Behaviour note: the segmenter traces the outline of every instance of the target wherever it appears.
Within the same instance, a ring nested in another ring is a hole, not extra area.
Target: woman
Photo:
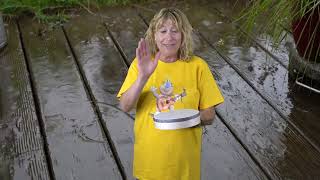
[[[141,39],[136,50],[136,57],[129,68],[127,76],[118,94],[120,101],[120,107],[123,111],[127,112],[136,107],[136,117],[134,127],[135,142],[134,147],[134,154],[133,173],[136,178],[140,180],[195,180],[200,179],[200,160],[202,128],[199,126],[175,130],[160,130],[155,128],[153,122],[152,115],[160,111],[165,111],[175,109],[195,109],[200,111],[201,125],[207,125],[212,123],[215,115],[214,106],[223,102],[223,98],[218,88],[207,64],[201,58],[192,55],[192,28],[186,16],[180,11],[174,8],[165,8],[154,16],[146,33],[146,39]]]

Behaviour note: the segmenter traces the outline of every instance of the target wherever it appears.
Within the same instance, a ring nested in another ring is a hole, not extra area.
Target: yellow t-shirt
[[[198,126],[197,127],[174,130],[160,130],[155,128],[152,116],[157,110],[157,100],[151,90],[152,87],[157,88],[157,94],[160,94],[160,88],[173,87],[173,91],[172,96],[177,95],[182,93],[184,88],[186,91],[186,96],[181,99],[176,101],[173,105],[175,109],[195,109],[197,110],[209,108],[223,102],[224,100],[206,62],[197,56],[193,56],[189,62],[179,60],[172,63],[166,63],[159,60],[158,66],[150,77],[143,89],[138,101],[136,109],[136,116],[134,126],[135,143],[134,144],[134,152],[133,175],[140,180],[196,180],[200,179],[200,160],[202,133],[202,128]],[[126,78],[117,96],[120,97],[135,81],[138,75],[137,60],[135,58],[130,67]]]

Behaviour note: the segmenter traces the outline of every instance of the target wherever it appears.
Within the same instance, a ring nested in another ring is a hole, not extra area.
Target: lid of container
[[[157,114],[155,114],[153,118],[155,122],[162,123],[171,123],[187,121],[198,117],[200,116],[200,112],[198,110],[190,109],[182,109],[178,110],[174,110],[166,112],[161,112]]]

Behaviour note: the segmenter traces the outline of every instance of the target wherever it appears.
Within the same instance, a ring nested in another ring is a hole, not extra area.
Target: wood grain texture
[[[23,19],[20,23],[27,56],[30,64],[32,73],[36,86],[36,92],[39,98],[39,102],[44,125],[53,166],[54,174],[56,179],[81,179],[85,180],[90,179],[109,179],[111,180],[122,179],[109,145],[103,132],[88,95],[78,71],[77,67],[62,30],[59,26],[51,27],[38,23],[29,19]]]
[[[113,42],[106,29],[102,19],[98,16],[93,16],[90,14],[82,11],[79,16],[72,19],[64,26],[80,65],[88,82],[98,108],[101,113],[104,124],[107,128],[113,144],[116,150],[127,179],[134,179],[132,175],[133,136],[133,119],[118,109],[118,100],[116,96],[124,80],[127,70],[126,64],[117,50]],[[111,7],[108,13],[112,14],[113,10]]]
[[[14,21],[6,23],[6,27],[8,40],[8,46],[0,54],[0,81],[2,84],[0,87],[0,179],[6,180],[7,179],[49,179],[48,165],[46,161],[43,144],[43,138],[40,133],[40,128],[36,114],[34,101],[29,80],[29,76],[25,62],[22,47],[20,42],[18,29]]]

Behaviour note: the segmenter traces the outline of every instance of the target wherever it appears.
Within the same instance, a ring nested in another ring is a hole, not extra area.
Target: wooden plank
[[[125,9],[126,13],[123,13],[123,7],[115,7],[111,9],[102,9],[100,13],[112,34],[115,39],[117,39],[118,43],[121,44],[121,48],[125,55],[127,59],[129,64],[130,64],[135,56],[135,48],[132,48],[132,44],[133,44],[137,43],[140,39],[144,37],[145,31],[137,27],[139,27],[144,26],[144,22],[136,18],[131,18],[131,15],[136,14],[135,10],[129,7]],[[113,13],[108,13],[111,11]]]
[[[116,95],[122,84],[127,72],[127,67],[112,41],[101,19],[85,12],[81,12],[79,16],[72,19],[64,26],[78,60],[91,89],[103,118],[103,120],[108,130],[126,175],[126,179],[134,179],[132,175],[133,136],[133,119],[128,115],[117,109],[118,103]],[[109,13],[113,14],[113,9],[110,8]]]
[[[270,52],[279,61],[287,68],[289,61],[289,52],[287,49],[288,45],[294,45],[293,37],[289,34],[282,40],[277,48],[275,48],[275,43],[270,34],[266,33],[261,33],[258,28],[263,28],[266,22],[264,15],[256,19],[253,30],[250,34],[243,29],[240,29],[245,33],[244,36],[251,36],[258,43],[264,48]],[[208,2],[196,3],[204,9],[206,9],[205,12],[214,12],[219,11],[218,13],[230,21],[238,19],[241,12],[246,6],[247,2],[244,0],[241,1],[237,0],[232,0],[227,2],[221,1],[222,2],[216,1],[212,2],[212,1]],[[233,23],[233,27],[239,30],[239,26],[237,26],[241,24]],[[283,34],[288,33],[287,30],[283,29]],[[241,33],[236,34],[239,36]]]
[[[207,61],[217,76],[216,77],[226,100],[224,104],[218,108],[218,112],[234,132],[249,150],[252,155],[256,158],[266,172],[274,179],[285,178],[296,179],[316,177],[320,175],[318,171],[320,164],[320,155],[294,128],[283,119],[268,105],[266,101],[259,96],[212,48],[203,42],[198,44],[196,52]],[[193,24],[194,21],[193,17],[194,13],[187,13]],[[191,6],[199,11],[203,10],[199,7]],[[213,36],[215,31],[209,31]]]
[[[204,135],[203,145],[202,162],[202,179],[211,179],[214,177],[222,177],[219,179],[231,179],[235,177],[242,179],[267,179],[263,172],[262,172],[245,151],[232,135],[228,129],[222,124],[218,117],[214,126],[208,126],[206,135]],[[116,39],[122,47],[132,48],[124,53],[132,52],[136,48],[139,38],[140,33],[131,33],[137,37],[135,38],[136,42],[131,42],[129,43],[125,41],[126,37],[119,36],[120,39]],[[129,22],[133,22],[142,21],[139,17],[129,13],[125,13],[123,19],[128,19]],[[134,32],[146,32],[146,24],[140,25],[135,24],[134,27],[125,27],[128,29],[135,29]],[[115,31],[123,26],[120,22],[123,22],[124,20],[119,19],[119,22],[114,22],[114,24],[118,25],[118,28],[114,27],[110,27],[110,31],[114,32]],[[110,114],[114,114],[114,117],[119,116],[125,118],[125,115],[115,109]],[[104,21],[108,22],[108,19],[104,19]],[[125,42],[127,44],[122,44],[121,42]],[[126,24],[126,26],[130,26],[130,24]],[[129,55],[127,53],[127,58]]]
[[[48,143],[48,147],[53,164],[53,168],[55,179],[106,179],[122,179],[109,145],[101,128],[94,110],[83,83],[72,55],[69,48],[62,29],[59,27],[50,28],[29,19],[23,19],[20,23],[27,56],[35,83]]]
[[[14,21],[6,24],[7,35],[8,39],[8,45],[5,50],[0,52],[0,81],[2,84],[0,87],[0,179],[4,180],[9,179],[14,179],[18,180],[23,179],[50,179],[43,144],[43,140],[40,133],[40,129],[36,113],[32,92],[24,57],[22,48],[20,42],[18,29]]]
[[[116,107],[112,105],[102,103],[99,105],[103,114],[104,121],[109,129],[110,134],[119,156],[123,167],[125,171],[126,177],[129,180],[137,180],[133,176],[133,154],[134,138],[133,131],[134,121],[134,117],[130,115],[125,113]]]
[[[258,47],[253,43],[248,43],[246,46],[244,40],[238,36],[237,31],[234,26],[225,19],[215,13],[208,7],[212,7],[212,5],[208,5],[206,6],[199,6],[203,12],[207,14],[206,19],[202,21],[207,21],[207,24],[197,23],[201,20],[201,16],[191,16],[195,13],[194,10],[181,7],[191,18],[192,24],[196,24],[196,29],[200,31],[211,44],[216,46],[222,54],[225,54],[231,61],[234,65],[238,67],[260,92],[269,99],[282,114],[291,122],[295,125],[309,138],[320,148],[320,125],[316,122],[317,117],[320,117],[320,106],[316,105],[320,101],[320,96],[314,94],[312,95],[305,93],[294,91],[294,84],[289,81],[288,72],[286,68],[285,68],[271,57],[264,51]],[[223,33],[218,31],[224,29],[228,31]],[[214,29],[220,29],[215,31],[211,31]],[[217,39],[219,39],[217,44]]]
[[[237,36],[235,28],[230,33],[230,37],[219,37],[225,39],[224,43],[217,46],[220,52],[227,55],[233,64],[235,65],[244,73],[257,89],[269,98],[283,114],[286,118],[303,131],[301,132],[304,134],[314,142],[316,146],[320,147],[320,124],[316,122],[320,115],[320,107],[318,103],[320,100],[320,96],[316,94],[310,94],[309,91],[305,91],[299,90],[297,86],[290,80],[288,70],[282,66],[266,53],[262,50],[254,45],[254,43],[248,44],[247,48],[244,47],[241,37]],[[219,26],[222,28],[231,29],[232,25],[224,18],[221,17],[217,20],[223,23]],[[209,38],[212,34],[209,35],[209,31],[203,26],[198,26],[201,33],[203,33],[208,40],[212,43],[214,42]]]
[[[220,79],[217,79],[225,98],[225,103],[218,108],[218,112],[226,121],[233,131],[258,161],[264,169],[274,179],[296,179],[316,177],[320,175],[318,170],[320,166],[320,155],[316,149],[310,144],[289,124],[276,113],[273,108],[268,105],[264,99],[263,99],[227,64],[223,60],[213,49],[204,44],[202,48],[198,51],[199,55],[205,58],[210,66],[220,75]]]
[[[213,124],[204,128],[202,144],[201,179],[205,180],[218,179],[268,179],[264,173],[254,162],[235,138],[227,127],[222,122],[217,116]]]

